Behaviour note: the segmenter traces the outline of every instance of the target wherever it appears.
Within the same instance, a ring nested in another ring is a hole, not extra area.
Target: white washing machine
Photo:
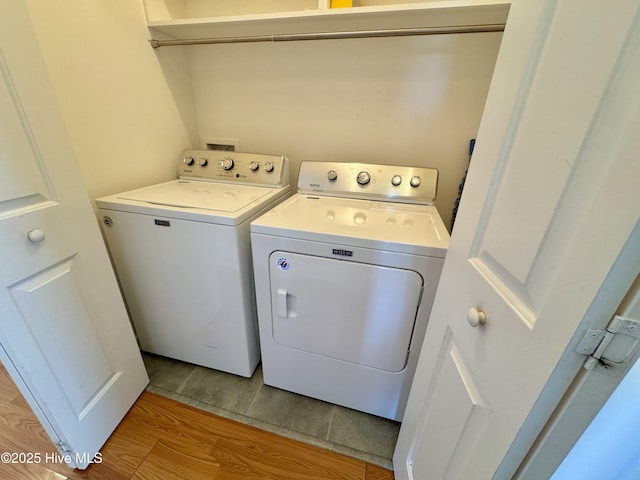
[[[394,420],[402,419],[450,236],[433,204],[436,194],[438,173],[436,169],[348,163],[302,162],[297,193],[250,224],[264,379],[266,384]]]
[[[97,199],[96,203],[104,232],[123,292],[142,350],[243,376],[251,376],[260,358],[250,246],[250,222],[289,195],[288,160],[283,156],[202,150],[185,150],[179,161],[179,179]]]

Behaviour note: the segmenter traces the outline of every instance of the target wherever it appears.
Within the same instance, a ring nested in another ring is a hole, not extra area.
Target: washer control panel
[[[284,186],[289,184],[289,170],[287,158],[282,155],[274,155],[212,150],[201,150],[187,149],[182,152],[178,167],[178,174],[180,178],[187,179],[218,181],[233,183],[270,186]]]
[[[438,170],[431,168],[387,165],[356,163],[324,162],[307,161],[301,164],[298,182],[298,193],[314,195],[322,195],[379,200],[390,200],[404,203],[427,204],[432,204],[435,200],[437,192]]]

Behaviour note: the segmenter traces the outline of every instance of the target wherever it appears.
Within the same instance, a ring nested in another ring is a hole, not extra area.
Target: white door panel
[[[451,331],[447,331],[438,359],[441,364],[436,367],[437,375],[433,382],[433,390],[428,394],[436,399],[421,412],[420,423],[416,426],[420,436],[416,443],[416,449],[413,455],[413,472],[429,472],[430,478],[439,479],[450,477],[455,478],[455,473],[463,464],[464,452],[477,447],[477,442],[487,427],[490,411],[480,386],[471,373],[472,368],[465,364],[464,358],[455,342]],[[437,431],[441,434],[437,448],[433,448],[433,444],[422,438],[429,431]],[[450,415],[450,411],[456,411],[456,416]]]
[[[148,380],[115,278],[93,215],[55,97],[41,58],[25,5],[20,1],[0,3],[0,251],[2,267],[0,273],[0,358],[60,451],[69,455],[68,464],[85,469],[143,389]]]
[[[640,217],[639,162],[640,101],[636,92],[640,79],[640,1],[624,0],[614,10],[598,1],[521,1],[512,6],[449,251],[445,263],[395,455],[396,479],[468,479],[510,478],[547,418],[532,412],[558,365],[575,333],[603,284],[624,294],[635,275],[607,278],[616,262],[625,261],[625,248]],[[466,322],[467,312],[472,307],[486,312],[487,324],[474,328]],[[561,372],[566,387],[576,373]],[[544,401],[559,392],[545,391]]]
[[[21,105],[19,97],[15,89],[3,52],[0,50],[0,113],[0,142],[3,146],[3,155],[14,161],[3,162],[0,166],[0,178],[14,180],[10,182],[3,182],[0,188],[0,216],[5,217],[17,208],[23,208],[28,205],[45,201],[51,197],[51,193],[47,187],[41,174],[44,166],[37,155],[37,150]]]
[[[582,202],[592,201],[595,191],[587,190],[584,181],[592,182],[601,177],[596,176],[589,180],[583,172],[590,162],[596,162],[602,175],[607,169],[607,158],[595,159],[583,151],[603,101],[600,93],[605,91],[625,38],[633,9],[628,5],[613,17],[603,5],[601,14],[609,16],[611,22],[620,22],[619,27],[611,32],[606,43],[594,44],[602,34],[597,32],[602,17],[589,18],[581,15],[577,21],[575,6],[568,2],[558,4],[545,40],[546,45],[539,46],[536,71],[522,88],[529,89],[522,94],[521,105],[511,126],[515,130],[505,144],[491,181],[494,186],[488,191],[483,207],[478,213],[480,218],[469,254],[470,261],[481,274],[491,281],[496,292],[511,304],[519,318],[531,328],[546,297],[549,281],[559,264],[556,260],[569,243],[566,237],[567,227],[580,219],[572,200],[579,196]],[[569,40],[566,30],[558,25],[572,23],[572,31]],[[573,57],[571,64],[566,61],[568,57]],[[553,256],[554,260],[546,261],[548,256]],[[594,45],[586,49],[582,45]]]
[[[274,339],[281,345],[333,358],[392,372],[402,371],[405,367],[423,285],[423,278],[414,271],[279,251],[271,253],[270,270]]]
[[[22,325],[13,324],[14,331],[23,330],[22,335],[31,335],[34,341],[33,347],[41,354],[76,417],[83,418],[87,406],[99,399],[101,387],[120,375],[110,364],[97,333],[97,322],[99,318],[91,303],[91,299],[84,286],[84,276],[80,270],[80,266],[72,259],[65,260],[31,276],[20,282],[7,288],[14,303],[21,315]],[[32,350],[30,356],[36,353]]]

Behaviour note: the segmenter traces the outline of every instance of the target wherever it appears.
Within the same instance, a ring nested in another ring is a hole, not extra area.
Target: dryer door
[[[340,360],[392,372],[402,371],[405,367],[417,312],[420,302],[424,279],[415,271],[280,251],[275,251],[270,255],[270,270],[273,328],[273,336],[276,342],[283,346]]]

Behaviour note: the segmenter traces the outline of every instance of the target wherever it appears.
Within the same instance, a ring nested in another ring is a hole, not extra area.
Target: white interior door
[[[520,0],[512,6],[460,208],[427,331],[394,458],[397,479],[509,479],[553,409],[553,396],[562,394],[585,359],[567,347],[585,321],[606,323],[639,272],[637,243],[640,226],[640,161],[640,95],[640,20],[638,0],[617,1],[615,8],[596,0]],[[486,324],[472,327],[466,318],[471,307],[486,313]]]
[[[71,466],[86,467],[144,388],[148,380],[135,340],[74,156],[36,40],[25,4],[21,1],[0,2],[0,358],[49,434]]]

